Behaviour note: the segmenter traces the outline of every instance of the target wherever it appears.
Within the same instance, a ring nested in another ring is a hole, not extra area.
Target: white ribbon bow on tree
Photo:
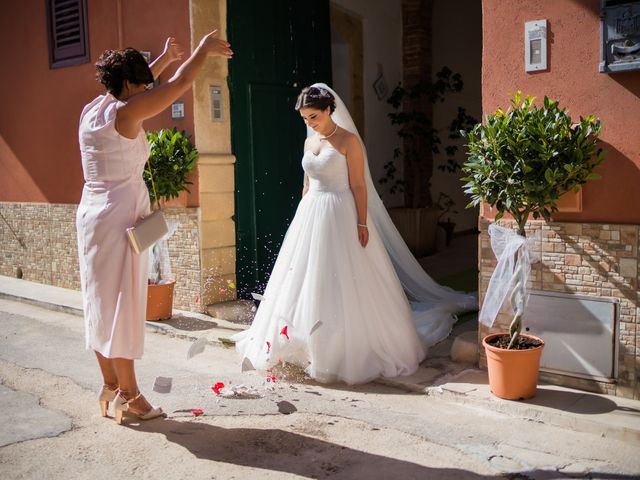
[[[489,327],[493,326],[495,320],[510,292],[513,292],[509,304],[510,313],[521,316],[528,300],[528,283],[532,263],[539,261],[539,254],[533,250],[534,243],[541,239],[541,230],[531,237],[526,238],[507,228],[501,227],[495,224],[491,224],[488,229],[490,237],[492,249],[498,261],[497,265],[491,277],[482,307],[479,316],[479,322]]]

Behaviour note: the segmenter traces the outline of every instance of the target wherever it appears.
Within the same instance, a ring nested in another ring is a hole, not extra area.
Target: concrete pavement
[[[99,418],[95,393],[99,385],[99,373],[92,354],[83,349],[83,323],[77,315],[16,301],[16,294],[38,293],[45,303],[56,304],[55,292],[49,300],[39,284],[13,283],[13,293],[3,277],[0,284],[5,299],[0,301],[0,376],[3,385],[0,394],[0,475],[4,478],[126,478],[134,474],[146,478],[183,478],[248,478],[256,475],[271,478],[639,478],[638,444],[639,403],[544,385],[533,402],[504,402],[489,395],[483,374],[463,365],[454,370],[436,355],[414,377],[355,387],[318,385],[291,374],[294,381],[269,383],[256,372],[242,373],[234,349],[224,348],[217,339],[240,327],[185,313],[172,324],[161,329],[166,335],[147,335],[145,358],[137,363],[141,388],[153,402],[162,404],[170,418],[117,428],[111,420]],[[261,394],[258,399],[228,399],[215,396],[209,388],[218,380],[229,386],[245,384]],[[212,344],[201,354],[187,361],[188,340],[204,335]],[[164,395],[152,391],[156,376],[172,377],[172,392]],[[278,402],[287,401],[297,410],[289,416],[279,413]],[[205,413],[196,419],[190,410],[200,407]]]

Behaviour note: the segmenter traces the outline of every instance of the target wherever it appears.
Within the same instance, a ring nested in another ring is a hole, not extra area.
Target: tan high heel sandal
[[[140,392],[134,397],[128,400],[127,401],[120,391],[114,401],[115,407],[115,419],[118,424],[122,424],[123,414],[125,412],[129,412],[129,408],[129,404],[133,402],[142,396]],[[165,415],[161,407],[153,406],[146,414],[138,414],[134,412],[130,412],[132,414],[136,416],[141,420],[150,420]]]
[[[108,411],[109,403],[114,401],[116,394],[116,389],[112,389],[107,385],[103,385],[99,393],[98,399],[100,404],[101,416],[106,418],[108,415]]]

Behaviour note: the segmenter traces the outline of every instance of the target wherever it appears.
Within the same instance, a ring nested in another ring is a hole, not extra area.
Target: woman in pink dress
[[[181,65],[170,80],[148,91],[154,80],[170,63],[181,59],[182,53],[172,37],[166,40],[164,53],[149,66],[140,52],[130,48],[104,51],[96,64],[98,80],[105,86],[107,93],[96,98],[84,108],[80,118],[79,139],[85,184],[76,219],[86,335],[86,347],[94,350],[103,376],[103,386],[99,395],[102,416],[106,416],[109,402],[115,402],[115,419],[121,424],[123,412],[129,412],[144,420],[164,415],[161,408],[152,406],[138,390],[133,361],[142,357],[147,290],[148,254],[137,255],[129,244],[126,229],[150,212],[149,197],[142,174],[150,149],[141,123],[166,109],[190,87],[209,56],[232,57],[229,43],[217,38],[217,30],[204,36],[189,58]]]

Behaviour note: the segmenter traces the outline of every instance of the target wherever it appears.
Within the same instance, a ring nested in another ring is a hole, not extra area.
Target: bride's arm
[[[308,191],[309,189],[309,179],[307,174],[305,172],[304,177],[304,181],[303,186],[302,197],[304,197]],[[304,142],[304,150],[305,154],[306,152],[309,148],[308,141],[309,143],[309,137],[307,137]]]
[[[369,236],[367,226],[367,194],[364,165],[364,157],[362,148],[358,139],[355,135],[351,135],[347,143],[346,155],[349,177],[349,182],[350,188],[354,197],[357,213],[357,228],[359,241],[364,248],[367,245]]]

